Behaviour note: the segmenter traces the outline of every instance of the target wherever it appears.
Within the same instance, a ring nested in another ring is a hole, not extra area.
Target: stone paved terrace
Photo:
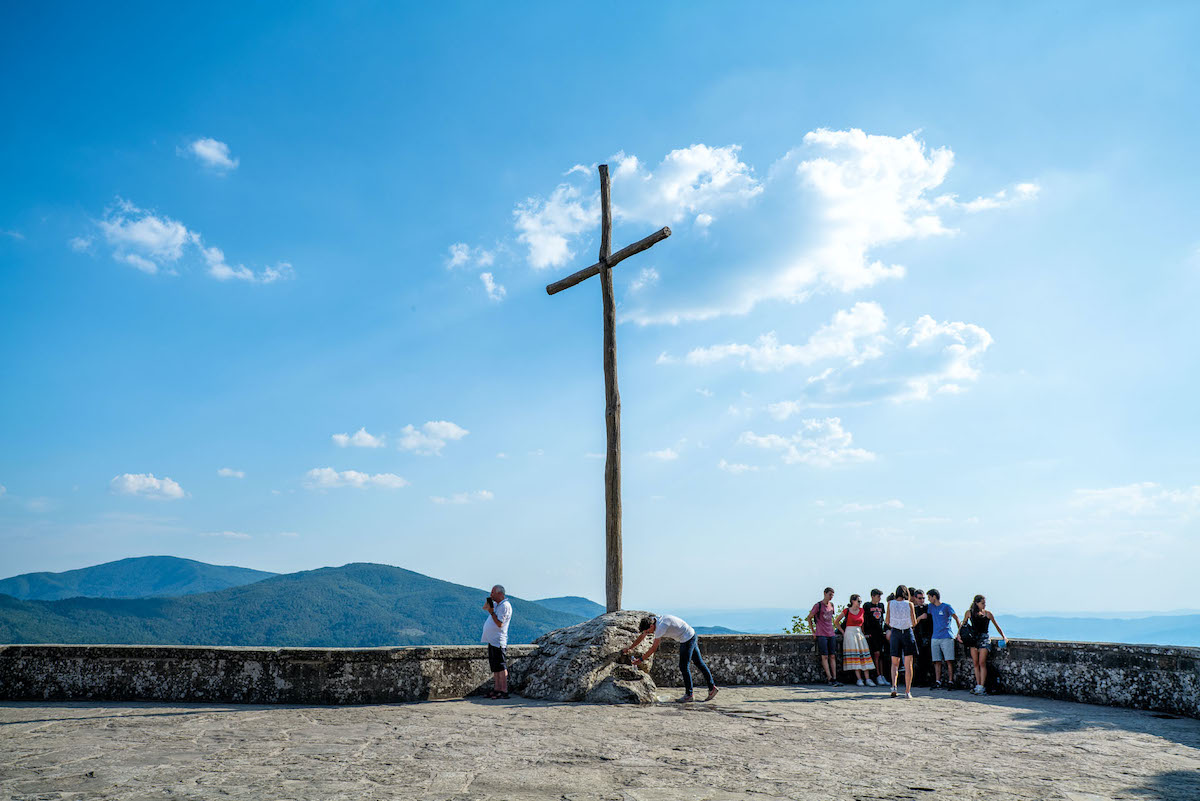
[[[802,686],[729,687],[710,705],[601,706],[469,699],[368,706],[263,706],[58,702],[0,703],[0,798],[29,799],[271,798],[276,799],[633,799],[978,799],[1200,799],[1200,720],[1014,695],[973,698],[962,692],[919,692],[912,701],[890,699],[884,689]]]

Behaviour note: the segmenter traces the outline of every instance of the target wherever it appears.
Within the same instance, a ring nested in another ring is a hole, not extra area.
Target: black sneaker
[[[930,688],[932,690],[942,689],[942,683],[939,681],[935,681]]]

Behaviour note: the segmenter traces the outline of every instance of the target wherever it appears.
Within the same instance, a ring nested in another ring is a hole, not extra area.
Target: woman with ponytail
[[[898,697],[897,685],[899,666],[903,658],[905,675],[906,698],[911,700],[912,668],[912,661],[917,649],[913,627],[917,619],[907,586],[901,584],[896,589],[894,600],[889,600],[887,610],[887,624],[890,628],[890,650],[892,658],[892,697]]]

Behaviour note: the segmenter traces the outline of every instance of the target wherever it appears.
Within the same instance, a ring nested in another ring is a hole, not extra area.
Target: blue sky
[[[1191,608],[1200,521],[1195,302],[1200,283],[1197,57],[1192,46],[1200,12],[1193,4],[867,4],[851,9],[807,4],[615,6],[605,18],[574,4],[404,6],[350,3],[97,8],[44,4],[6,8],[0,31],[0,176],[0,574],[64,569],[154,552],[280,571],[374,560],[481,587],[500,581],[523,598],[576,593],[603,600],[603,397],[598,280],[548,298],[543,286],[596,260],[596,163],[612,165],[616,248],[669,224],[674,236],[615,269],[623,417],[626,607],[807,607],[828,583],[840,597],[902,582],[939,586],[954,603],[982,591],[996,610]]]

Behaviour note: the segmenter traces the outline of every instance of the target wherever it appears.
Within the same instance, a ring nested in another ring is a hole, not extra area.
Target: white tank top
[[[894,629],[910,629],[913,625],[910,602],[907,600],[894,600],[889,602],[890,626]]]

